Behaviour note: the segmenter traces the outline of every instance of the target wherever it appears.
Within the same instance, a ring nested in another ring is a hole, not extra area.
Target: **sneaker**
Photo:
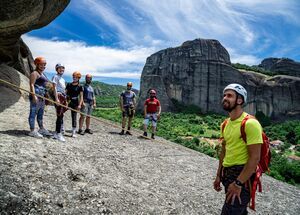
[[[61,133],[56,134],[58,133],[54,134],[53,140],[54,139],[56,139],[62,142],[65,142],[65,139]]]
[[[147,132],[145,132],[144,131],[143,136],[147,137]]]
[[[31,131],[28,135],[32,137],[40,138],[44,138],[42,137],[44,136],[37,131]]]
[[[90,130],[92,129],[87,129],[86,128],[85,133],[92,134],[94,133]]]
[[[72,133],[71,137],[72,136],[73,137],[77,137],[76,133],[76,129],[73,128]]]
[[[47,130],[48,129],[42,128],[44,129],[39,129],[38,133],[39,133],[44,136],[50,136],[54,135]]]
[[[77,133],[81,135],[84,135],[86,133],[81,129],[79,129]]]
[[[124,134],[131,135],[133,134],[129,131],[125,131],[127,132]]]
[[[151,138],[154,139],[155,139],[154,134],[151,134]]]
[[[124,130],[123,130],[118,134],[123,135],[124,135]]]

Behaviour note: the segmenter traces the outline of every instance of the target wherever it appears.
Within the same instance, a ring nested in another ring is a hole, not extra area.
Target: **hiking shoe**
[[[37,131],[31,131],[28,135],[32,137],[39,138],[43,138],[43,135],[41,134]]]
[[[152,134],[151,137],[153,139],[155,139],[154,134]]]
[[[143,136],[147,137],[147,132],[145,132],[144,131]]]
[[[118,134],[123,135],[124,135],[124,130],[123,130]]]
[[[65,139],[61,133],[56,134],[58,133],[54,134],[53,139],[57,139],[58,141],[65,142]]]
[[[81,135],[84,135],[85,132],[81,129],[79,129],[77,133]]]
[[[94,133],[90,130],[92,129],[87,129],[86,128],[85,133],[92,134]]]
[[[133,134],[129,131],[125,131],[127,132],[124,134],[128,135],[132,135]]]
[[[42,128],[44,129],[39,129],[38,133],[39,133],[44,136],[52,136],[54,135],[47,130],[48,129]]]
[[[74,137],[77,137],[76,132],[76,130],[74,128],[72,131],[72,135],[70,136]]]

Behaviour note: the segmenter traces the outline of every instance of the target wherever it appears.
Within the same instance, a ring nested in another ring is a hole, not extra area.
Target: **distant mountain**
[[[119,97],[122,91],[126,90],[126,86],[116,85],[112,85],[97,81],[93,81],[92,84],[93,87],[95,91],[97,107],[108,108],[118,107],[119,105]],[[132,90],[138,95],[139,91],[135,89]]]
[[[93,87],[95,91],[96,96],[119,96],[122,91],[126,90],[126,86],[118,85],[112,85],[97,81],[93,81],[92,84]],[[139,91],[135,89],[132,90],[138,95],[138,93]]]

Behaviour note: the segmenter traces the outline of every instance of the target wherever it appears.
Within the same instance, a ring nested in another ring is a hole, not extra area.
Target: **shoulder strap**
[[[224,120],[221,126],[222,130],[222,134],[223,133],[225,128],[227,124],[229,119],[228,118]]]
[[[247,141],[245,129],[246,124],[247,120],[253,118],[251,119],[256,119],[254,116],[247,114],[244,118],[241,123],[241,136],[244,142],[247,143]]]

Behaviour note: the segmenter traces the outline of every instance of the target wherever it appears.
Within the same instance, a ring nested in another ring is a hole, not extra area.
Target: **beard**
[[[236,108],[237,104],[236,102],[233,104],[232,104],[228,101],[224,100],[222,103],[223,109],[228,112],[230,112]]]

